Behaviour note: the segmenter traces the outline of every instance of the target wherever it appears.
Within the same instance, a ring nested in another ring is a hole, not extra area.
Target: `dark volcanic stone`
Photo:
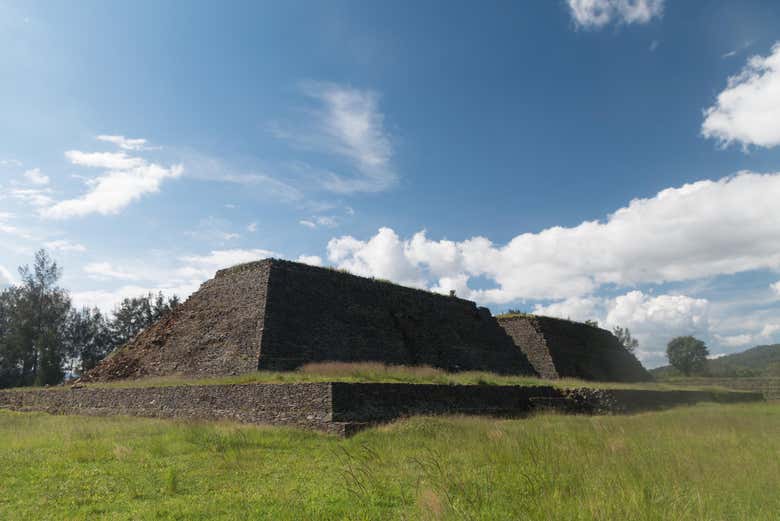
[[[545,378],[571,377],[588,380],[621,382],[642,381],[651,381],[652,377],[634,356],[622,347],[616,337],[608,331],[582,323],[542,316],[527,315],[499,317],[498,322],[513,339],[515,344],[522,349],[538,373]]]
[[[376,362],[414,366],[427,365],[452,371],[481,370],[507,374],[536,374],[526,358],[486,309],[477,307],[474,302],[401,286],[334,270],[274,259],[267,259],[221,270],[168,317],[155,324],[115,352],[87,375],[84,381],[92,381],[179,374],[188,376],[241,374],[257,370],[291,370],[313,361]]]

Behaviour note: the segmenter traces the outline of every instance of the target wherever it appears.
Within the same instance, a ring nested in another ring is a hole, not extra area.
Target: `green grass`
[[[419,367],[390,366],[379,363],[354,363],[326,362],[308,364],[296,371],[284,372],[262,371],[235,376],[204,378],[166,377],[152,377],[143,379],[96,383],[88,383],[88,387],[140,387],[190,385],[243,384],[252,383],[291,383],[336,382],[436,384],[455,385],[532,385],[554,386],[570,388],[575,387],[670,390],[675,389],[723,391],[728,389],[705,385],[701,386],[685,386],[655,382],[627,383],[586,381],[571,378],[552,380],[523,376],[504,376],[488,372],[471,372],[449,373],[440,369],[425,366]],[[52,390],[63,389],[68,387],[51,387]]]
[[[122,417],[97,418],[0,411],[0,519],[68,520],[73,519],[252,519],[307,520],[429,519],[500,520],[776,520],[780,507],[780,408],[776,403],[733,405],[706,405],[631,416],[569,416],[545,414],[521,420],[497,420],[482,418],[417,418],[366,431],[347,439],[284,428],[265,428],[224,424],[195,424]]]

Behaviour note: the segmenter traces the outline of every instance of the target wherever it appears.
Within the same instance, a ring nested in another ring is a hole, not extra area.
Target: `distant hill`
[[[780,376],[780,344],[773,344],[754,347],[745,351],[720,357],[720,358],[708,360],[707,376],[722,377]],[[680,376],[679,372],[671,366],[664,366],[650,370],[651,374],[657,378]]]

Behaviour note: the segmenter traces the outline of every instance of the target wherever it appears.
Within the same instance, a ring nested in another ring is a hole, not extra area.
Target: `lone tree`
[[[629,329],[617,326],[613,329],[613,333],[625,350],[629,352],[634,353],[638,345],[638,340],[632,337]]]
[[[702,372],[705,367],[706,362],[709,352],[704,342],[692,336],[676,337],[667,344],[667,357],[671,365],[687,376],[698,372]]]

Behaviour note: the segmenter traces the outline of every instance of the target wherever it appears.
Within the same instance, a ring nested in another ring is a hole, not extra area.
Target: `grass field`
[[[150,377],[141,379],[88,383],[90,387],[135,387],[264,383],[348,382],[373,383],[395,383],[461,385],[479,384],[486,385],[535,385],[565,387],[582,387],[665,390],[676,389],[726,391],[726,388],[703,385],[683,385],[671,383],[648,382],[630,383],[585,381],[572,378],[565,378],[553,380],[529,376],[501,375],[489,372],[466,372],[452,373],[436,368],[425,366],[390,366],[379,363],[355,363],[326,362],[308,364],[295,371],[284,372],[270,371],[262,371],[233,376],[194,379],[182,377]],[[67,389],[66,385],[49,388],[52,390]]]
[[[121,417],[97,418],[0,411],[0,519],[287,519],[292,520],[325,519],[610,520],[777,520],[780,504],[780,403],[706,405],[631,416],[569,416],[546,414],[520,420],[496,420],[481,418],[416,418],[366,431],[346,440],[297,430],[218,424],[194,424]]]

